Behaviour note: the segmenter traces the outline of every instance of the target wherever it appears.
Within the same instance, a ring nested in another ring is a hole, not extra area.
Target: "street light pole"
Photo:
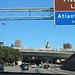
[[[0,36],[1,36],[1,35],[0,34]]]
[[[0,35],[1,37],[1,33]]]
[[[4,44],[4,27],[5,23],[2,23],[3,27],[3,46]]]

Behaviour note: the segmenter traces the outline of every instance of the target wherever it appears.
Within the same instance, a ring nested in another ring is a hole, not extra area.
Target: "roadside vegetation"
[[[4,66],[5,63],[10,63],[10,64],[17,61],[22,59],[22,54],[18,51],[20,50],[9,47],[4,46],[0,46],[0,64],[1,62]]]

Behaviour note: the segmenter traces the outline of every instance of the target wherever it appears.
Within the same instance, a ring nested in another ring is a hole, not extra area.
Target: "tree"
[[[12,42],[11,47],[14,47],[13,43]]]
[[[18,49],[15,49],[10,47],[0,46],[0,61],[11,63],[15,62],[13,61],[17,61],[17,60],[22,58],[22,54],[20,53]]]

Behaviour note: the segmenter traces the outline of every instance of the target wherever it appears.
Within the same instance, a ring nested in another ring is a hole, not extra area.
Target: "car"
[[[49,67],[49,65],[44,65],[44,69],[48,69]]]
[[[21,69],[24,64],[21,64],[20,67]]]
[[[38,65],[34,64],[33,63],[32,68],[36,68],[37,66]]]
[[[40,68],[43,68],[43,65],[40,65]]]
[[[27,64],[23,64],[22,66],[22,70],[29,70],[29,68]]]
[[[0,72],[4,72],[4,68],[0,62]]]

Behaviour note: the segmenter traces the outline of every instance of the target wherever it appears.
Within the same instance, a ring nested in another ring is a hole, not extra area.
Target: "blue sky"
[[[72,48],[74,48],[75,50],[75,27],[71,26],[59,26],[59,27],[54,25],[54,21],[52,20],[36,20],[38,21],[34,20],[24,20],[22,21],[0,21],[0,33],[2,36],[0,36],[0,41],[3,41],[3,29],[2,23],[4,22],[7,24],[4,27],[4,41],[5,45],[9,46],[13,43],[15,43],[15,40],[21,40],[23,46],[25,46],[31,48],[38,48],[45,47],[45,46],[48,40],[48,42],[49,42],[52,49],[61,48],[63,48],[63,43],[70,43],[72,44]],[[0,8],[37,8],[41,7],[39,8],[44,7],[54,7],[53,0],[0,0]]]

